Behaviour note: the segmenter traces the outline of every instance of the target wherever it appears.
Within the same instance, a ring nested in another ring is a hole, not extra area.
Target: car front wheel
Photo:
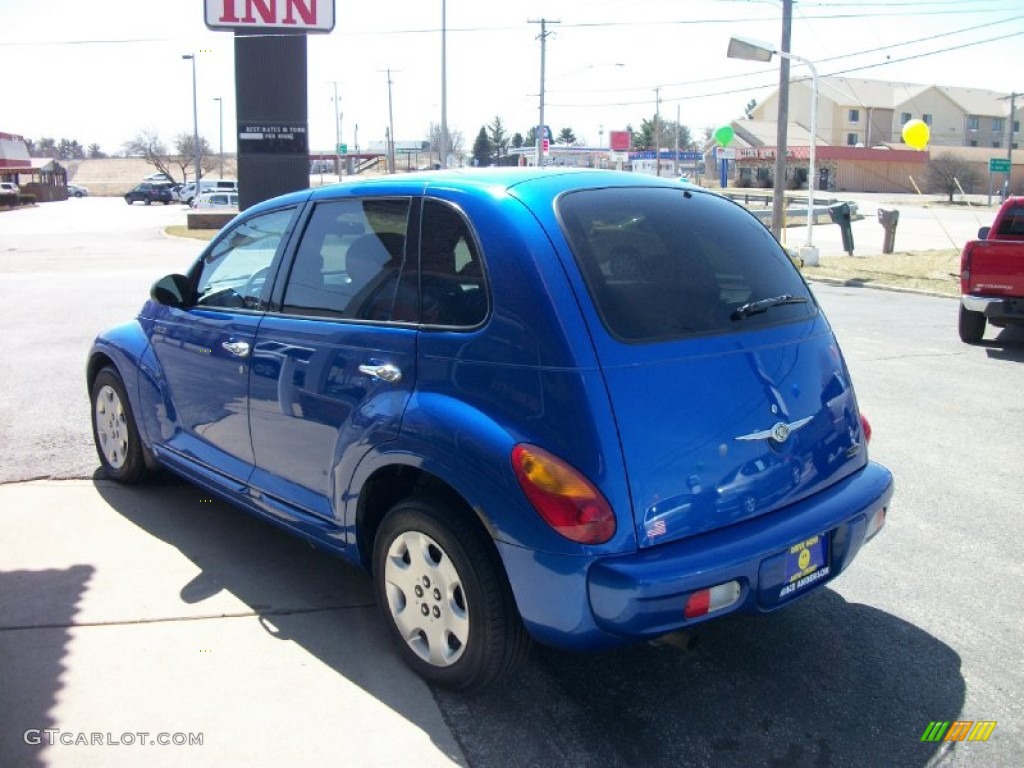
[[[506,677],[520,660],[529,643],[498,556],[483,531],[447,498],[424,495],[409,498],[396,504],[384,518],[374,543],[373,572],[377,602],[390,632],[407,664],[422,677],[445,688],[467,691],[481,689]]]
[[[986,318],[984,313],[968,310],[961,304],[959,311],[959,322],[958,329],[961,340],[966,343],[973,344],[980,342],[984,334],[986,323]]]
[[[93,435],[98,455],[103,471],[110,478],[123,484],[134,484],[144,479],[148,472],[138,431],[124,385],[118,373],[111,366],[101,370],[94,380],[91,390]]]

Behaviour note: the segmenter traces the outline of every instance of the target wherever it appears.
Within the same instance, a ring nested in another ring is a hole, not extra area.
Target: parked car
[[[199,210],[233,209],[237,211],[239,198],[237,192],[223,192],[219,191],[215,192],[208,191],[201,193],[193,199],[192,208]]]
[[[237,180],[217,179],[201,179],[199,184],[201,192],[223,191],[224,192],[238,192]],[[196,186],[194,181],[183,186],[179,198],[191,207],[196,196]]]
[[[174,201],[174,194],[169,184],[149,182],[143,182],[125,194],[124,198],[129,205],[135,202],[140,201],[145,203],[145,205],[149,205],[153,202],[160,202],[166,205]]]
[[[966,243],[961,254],[961,305],[959,311],[958,333],[962,341],[973,344],[982,341],[987,323],[1000,328],[1009,325],[1024,325],[1024,197],[1011,197],[1003,202],[991,226],[979,229],[978,239]]]
[[[836,578],[884,525],[893,487],[891,473],[868,459],[868,435],[840,348],[813,294],[776,240],[750,213],[719,195],[669,180],[600,170],[503,169],[432,172],[303,190],[258,204],[232,219],[185,273],[160,278],[135,319],[98,336],[88,355],[87,376],[95,441],[102,470],[117,482],[137,483],[159,466],[370,571],[382,619],[402,658],[425,679],[453,689],[477,689],[502,679],[518,662],[531,639],[568,648],[593,649],[649,639],[739,611],[763,614],[790,605]]]
[[[0,182],[0,205],[13,207],[20,203],[20,189],[18,185],[12,182]]]
[[[68,184],[67,187],[68,196],[71,197],[82,198],[80,197],[88,196],[89,192],[87,187],[74,184]]]

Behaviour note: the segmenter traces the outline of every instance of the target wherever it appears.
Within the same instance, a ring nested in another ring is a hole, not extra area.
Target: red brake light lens
[[[860,414],[860,419],[865,439],[865,442],[870,442],[872,434],[872,429],[870,424],[866,417],[862,414]]]
[[[519,444],[514,447],[511,455],[514,472],[520,485],[533,507],[555,531],[573,541],[585,544],[600,544],[606,542],[614,535],[616,528],[615,514],[601,493],[580,473],[565,462],[544,450],[528,444]]]

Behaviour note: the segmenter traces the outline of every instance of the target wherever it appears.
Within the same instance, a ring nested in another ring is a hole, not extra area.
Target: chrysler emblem
[[[786,441],[792,432],[800,428],[812,420],[813,415],[790,423],[778,422],[769,429],[756,432],[736,437],[735,440],[746,441],[750,441],[771,439],[778,443],[782,443]]]

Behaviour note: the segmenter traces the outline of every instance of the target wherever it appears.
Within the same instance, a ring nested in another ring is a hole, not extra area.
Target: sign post
[[[1007,158],[990,158],[988,162],[988,167],[990,178],[989,194],[988,199],[988,204],[991,205],[992,200],[993,178],[993,174],[1000,173],[1005,174],[1008,182],[1011,169],[1011,161]]]
[[[234,31],[234,38],[239,208],[243,210],[271,197],[309,187],[309,166],[306,33],[326,33],[333,30],[335,22],[335,0],[289,0],[285,2],[243,2],[239,0],[204,0],[206,25],[211,29]]]

